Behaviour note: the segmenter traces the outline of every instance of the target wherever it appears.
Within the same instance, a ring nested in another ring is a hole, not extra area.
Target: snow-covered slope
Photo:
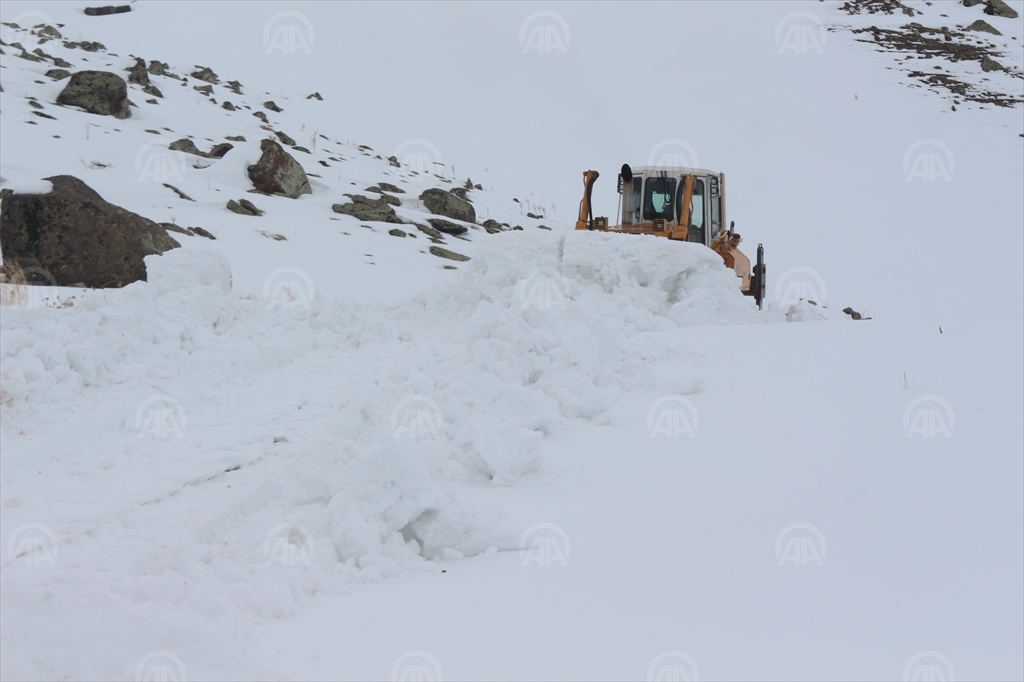
[[[1004,34],[989,40],[1010,72],[982,73],[974,62],[925,61],[972,83],[1020,96],[1022,23],[951,3],[906,2],[919,15],[849,14],[836,3],[695,3],[603,6],[139,3],[127,15],[84,17],[81,4],[3,3],[0,19],[24,26],[51,21],[68,41],[99,40],[107,49],[91,53],[49,41],[39,48],[78,67],[125,71],[137,57],[166,61],[178,76],[208,65],[220,76],[210,98],[170,77],[151,76],[164,95],[155,103],[131,85],[132,117],[121,122],[55,105],[62,84],[43,76],[54,64],[21,59],[5,46],[0,67],[1,186],[33,191],[47,175],[76,174],[110,201],[157,221],[207,229],[217,240],[174,234],[184,248],[146,259],[150,281],[106,291],[61,290],[65,304],[41,304],[35,287],[27,305],[2,307],[1,617],[3,679],[400,679],[527,678],[684,679],[1019,679],[1023,673],[1022,287],[1022,113],[908,86],[902,55],[872,51],[850,27],[963,26],[984,17]],[[582,169],[598,168],[598,214],[614,214],[614,171],[666,155],[727,172],[730,217],[750,243],[768,248],[770,308],[758,313],[716,256],[691,244],[571,232]],[[460,186],[470,176],[476,217],[524,227],[496,234],[473,228],[444,246],[472,258],[456,264],[430,254],[427,234],[398,239],[383,225],[333,213],[330,206],[383,181],[403,188],[399,217],[423,224],[422,190]],[[312,176],[313,194],[296,200],[250,194],[244,168],[259,157],[259,139],[280,131],[310,152],[290,150]],[[240,134],[246,139],[216,162],[167,152],[166,144],[190,136],[201,150]],[[267,213],[240,217],[223,206],[246,197]],[[297,36],[311,49],[272,50],[276,36]],[[4,26],[3,40],[31,47],[32,33]],[[849,305],[872,320],[855,322],[839,310]],[[631,61],[616,46],[643,43]]]

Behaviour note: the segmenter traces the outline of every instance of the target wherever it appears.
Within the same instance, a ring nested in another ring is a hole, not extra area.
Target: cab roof
[[[707,169],[675,166],[646,166],[634,167],[630,166],[634,175],[645,175],[643,176],[655,175],[663,171],[667,172],[671,176],[678,176],[686,174],[719,176],[721,172]]]

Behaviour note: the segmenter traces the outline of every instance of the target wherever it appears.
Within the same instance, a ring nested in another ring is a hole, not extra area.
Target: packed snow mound
[[[449,559],[517,545],[486,497],[490,487],[511,485],[542,467],[539,440],[570,421],[600,419],[624,391],[657,388],[646,362],[667,352],[637,332],[697,324],[744,324],[775,319],[739,294],[734,275],[706,248],[661,239],[589,233],[497,234],[454,280],[401,304],[365,305],[322,297],[258,298],[231,291],[230,265],[219,253],[180,249],[146,259],[149,279],[118,290],[88,292],[69,309],[8,309],[2,322],[3,426],[5,434],[26,433],[48,454],[30,468],[50,477],[49,487],[67,496],[44,521],[71,555],[94,542],[107,543],[113,553],[149,558],[94,567],[97,580],[145,594],[154,577],[169,571],[186,576],[192,589],[233,596],[217,608],[243,609],[258,619],[288,615],[301,593],[342,590],[351,581],[374,581],[430,566],[429,559]],[[98,521],[105,514],[120,515],[128,504],[134,530]],[[101,529],[95,538],[76,537],[74,529],[95,519]],[[96,485],[80,486],[74,475],[95,479]],[[4,476],[19,476],[16,461]]]

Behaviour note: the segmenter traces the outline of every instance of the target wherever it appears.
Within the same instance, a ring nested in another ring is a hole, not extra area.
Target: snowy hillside
[[[74,175],[110,202],[166,226],[180,247],[146,259],[147,280],[112,289],[3,286],[0,361],[0,676],[4,679],[1022,679],[1024,672],[1024,294],[1019,265],[1024,248],[1024,21],[954,2],[551,4],[158,3],[138,0],[127,13],[87,17],[84,2],[0,5],[0,190],[45,195],[49,176]],[[769,302],[759,312],[715,253],[697,244],[572,230],[586,168],[599,169],[594,214],[615,216],[615,175],[623,162],[718,168],[728,176],[728,212],[751,255],[759,242],[767,249]],[[126,78],[141,58],[146,83],[128,84],[129,118],[94,115],[56,100],[69,81],[53,69],[110,71]],[[246,169],[260,160],[262,139],[281,145],[307,172],[311,191],[295,199],[254,193]],[[475,217],[438,221],[423,193],[438,189],[466,197]],[[358,218],[337,209],[386,196],[394,221]],[[244,198],[262,215],[229,211]],[[999,32],[967,29],[980,19]]]

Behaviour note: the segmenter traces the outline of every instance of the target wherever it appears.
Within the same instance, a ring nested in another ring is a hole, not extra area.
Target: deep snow
[[[5,679],[108,678],[363,679],[562,678],[1019,679],[1024,676],[1022,478],[1021,111],[958,105],[903,85],[892,55],[872,52],[840,27],[906,22],[905,16],[848,17],[832,3],[716,3],[595,5],[264,5],[134,3],[132,14],[88,19],[69,5],[10,4],[1,17],[45,10],[72,40],[101,40],[118,58],[43,45],[48,53],[126,68],[129,54],[166,61],[180,74],[200,63],[244,84],[246,98],[214,94],[255,107],[272,98],[286,110],[270,120],[315,153],[294,156],[321,177],[300,201],[251,196],[268,215],[252,219],[223,211],[224,201],[248,196],[244,173],[265,133],[248,111],[230,114],[170,80],[155,77],[167,98],[118,122],[52,106],[61,83],[33,83],[46,66],[3,56],[0,177],[20,190],[55,172],[77,174],[108,199],[156,220],[206,227],[219,238],[179,237],[185,249],[148,260],[150,280],[118,291],[61,291],[73,305],[2,308],[2,675]],[[767,245],[772,306],[758,314],[716,257],[692,245],[570,232],[584,168],[598,168],[598,213],[614,213],[614,170],[680,138],[729,178],[729,215],[752,246]],[[422,238],[401,240],[329,210],[342,196],[385,179],[408,189],[398,213],[422,218],[416,194],[443,181],[386,164],[406,139],[444,149],[445,178],[485,183],[473,196],[478,215],[525,226],[524,231],[447,240],[473,260],[446,271]],[[150,151],[187,133],[204,149],[230,133],[248,139],[206,169],[178,166],[189,204],[141,173]],[[310,18],[317,31],[311,54],[266,54],[263,26],[285,8]],[[566,53],[523,54],[518,31],[539,10],[555,11],[572,30]],[[831,27],[820,52],[780,53],[775,34],[793,12],[809,10]],[[922,24],[965,24],[985,15],[953,3],[906,3],[925,12]],[[920,140],[944,154],[945,178],[910,177]],[[639,122],[636,99],[616,95],[636,78],[637,98],[656,83],[665,108]],[[1003,30],[1009,63],[1021,68],[1021,21],[986,18]],[[609,47],[633,38],[649,46],[637,65]],[[29,93],[59,119],[29,127]],[[659,80],[696,53],[710,64]],[[856,323],[838,311],[849,304],[874,319]],[[794,292],[812,295],[828,308],[789,301]],[[943,65],[957,74],[978,70],[974,64]],[[388,26],[389,41],[364,26]]]

